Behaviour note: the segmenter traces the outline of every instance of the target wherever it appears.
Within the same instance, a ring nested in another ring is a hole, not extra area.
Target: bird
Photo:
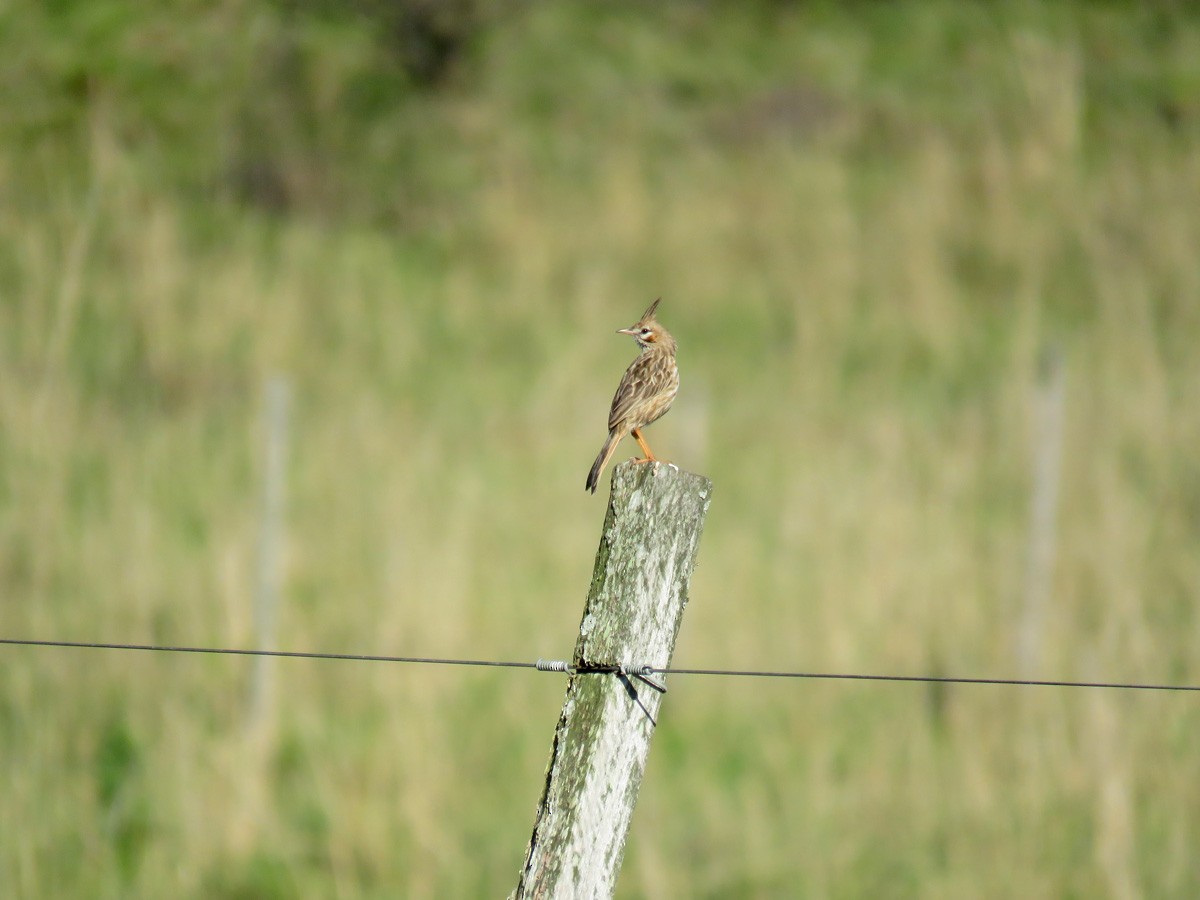
[[[616,333],[632,336],[640,348],[639,356],[632,362],[624,374],[612,402],[608,423],[609,434],[587,476],[586,489],[594,494],[601,473],[613,455],[621,439],[632,434],[645,455],[644,459],[633,459],[635,463],[657,461],[640,430],[662,417],[670,408],[679,389],[679,377],[676,359],[677,344],[674,338],[655,318],[661,297],[651,304],[636,323],[628,328],[618,329]]]

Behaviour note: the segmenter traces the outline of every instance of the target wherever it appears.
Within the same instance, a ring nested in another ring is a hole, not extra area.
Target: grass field
[[[615,334],[661,294],[661,319],[678,337],[683,385],[677,407],[647,434],[655,451],[715,480],[714,497],[675,661],[684,666],[1187,683],[1200,679],[1200,19],[1176,4],[537,4],[488,19],[432,87],[404,75],[371,22],[312,5],[177,2],[157,11],[109,2],[14,5],[0,46],[0,637],[247,647],[252,644],[266,378],[283,372],[293,386],[281,648],[362,653],[531,660],[571,652],[605,503],[582,490],[615,385],[635,347]],[[245,727],[251,664],[242,658],[0,647],[0,893],[7,897],[502,897],[516,884],[564,682],[535,672],[279,660],[273,720],[255,733]],[[679,677],[672,680],[630,837],[621,897],[1188,897],[1200,895],[1200,709],[1193,694]],[[1039,357],[1051,346],[1064,359],[1063,454],[1052,579],[1033,661],[1016,654],[1026,601]]]

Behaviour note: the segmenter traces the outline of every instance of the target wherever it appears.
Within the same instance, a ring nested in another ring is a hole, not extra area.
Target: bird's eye
[[[642,336],[646,336],[652,333],[648,327],[643,327],[640,332]]]

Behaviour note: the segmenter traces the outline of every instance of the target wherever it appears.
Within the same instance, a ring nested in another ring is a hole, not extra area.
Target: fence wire
[[[620,674],[626,671],[624,667],[608,665],[577,667],[564,660],[539,660],[535,662],[323,652],[143,644],[0,638],[0,645],[28,647],[225,655],[424,665],[534,669],[539,671],[587,674]],[[840,673],[801,671],[641,666],[627,668],[630,673],[642,675],[662,674],[670,675],[911,683],[1076,688],[1170,692],[1200,692],[1200,685],[1124,682],[1021,679],[919,675]]]

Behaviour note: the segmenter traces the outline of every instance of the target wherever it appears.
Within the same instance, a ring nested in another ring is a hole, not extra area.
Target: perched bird
[[[654,301],[637,322],[629,328],[619,329],[616,333],[632,335],[641,349],[640,354],[627,369],[614,396],[608,420],[609,434],[587,477],[586,489],[594,493],[601,473],[613,455],[621,438],[631,433],[645,454],[645,459],[635,459],[636,462],[656,461],[640,430],[658,419],[670,409],[679,387],[679,378],[676,360],[676,342],[669,332],[656,320],[655,313],[661,298]]]

